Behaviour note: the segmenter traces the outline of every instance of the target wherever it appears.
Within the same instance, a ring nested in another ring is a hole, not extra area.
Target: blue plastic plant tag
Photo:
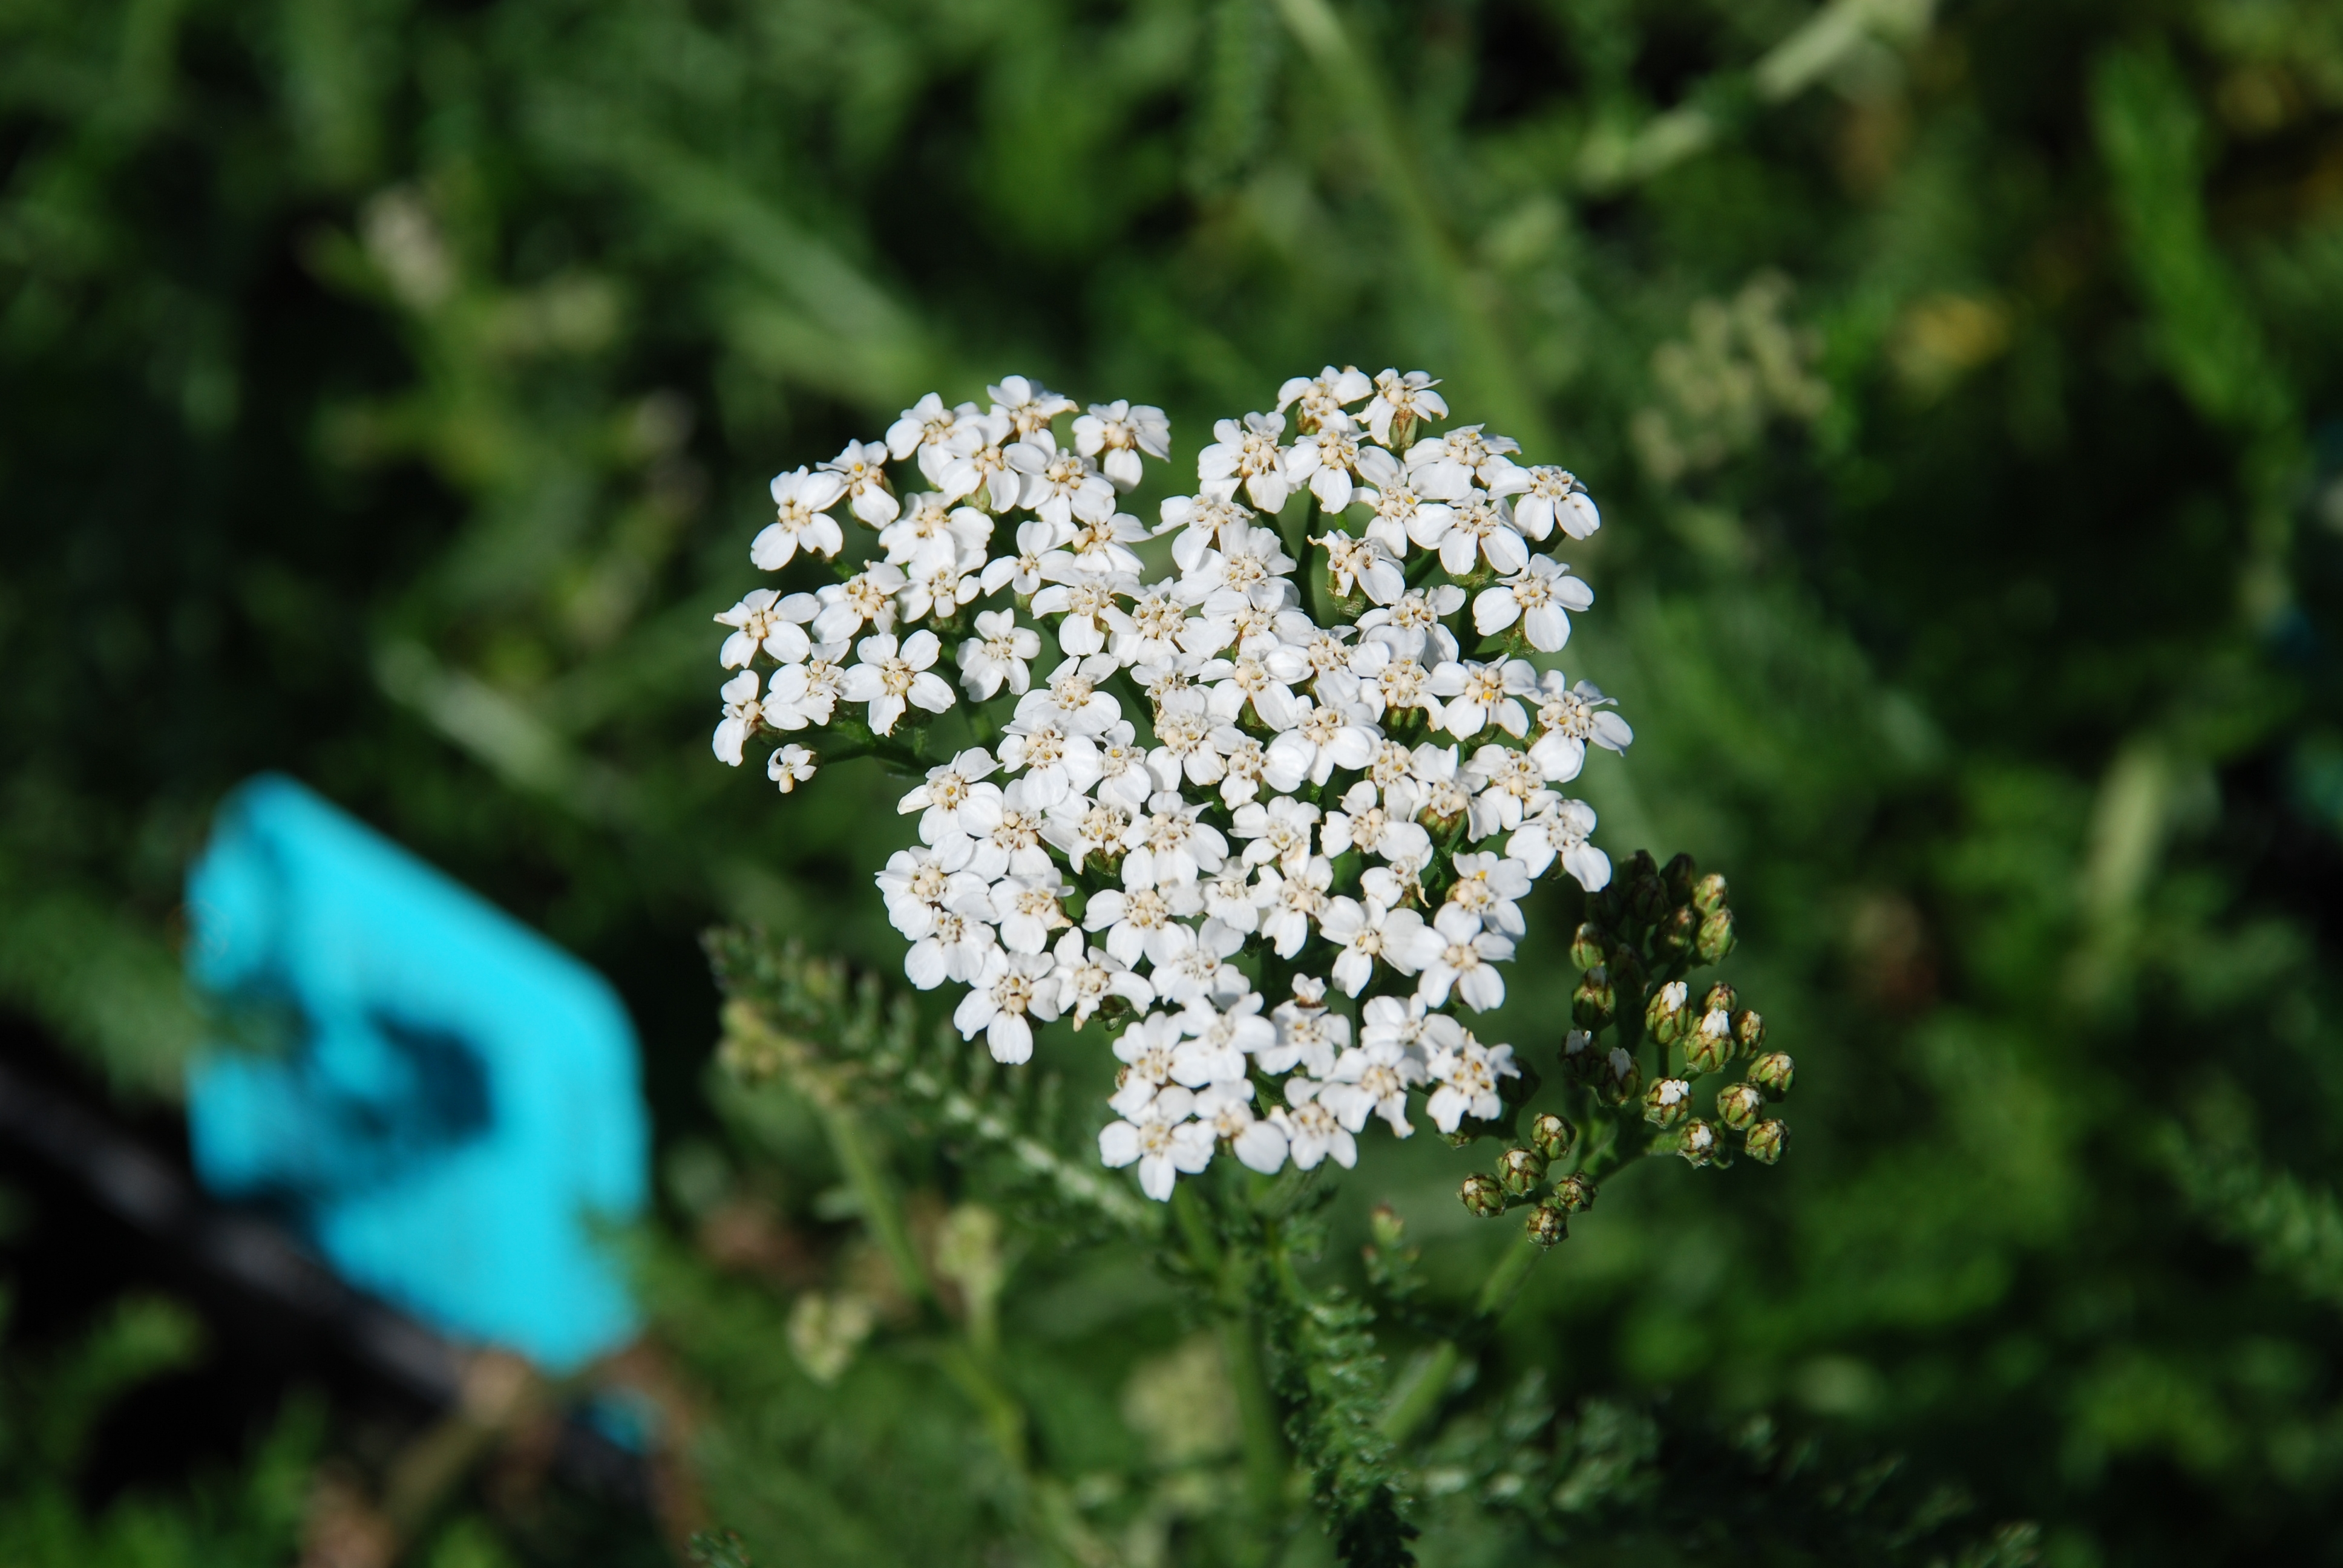
[[[269,1199],[289,1209],[317,1249],[346,1278],[452,1335],[514,1349],[552,1371],[566,1371],[629,1340],[638,1322],[605,1231],[639,1213],[646,1196],[649,1137],[634,1032],[620,1001],[598,973],[290,779],[266,775],[245,783],[221,807],[209,845],[188,878],[190,978],[222,1001],[276,1010],[295,1020],[289,1050],[213,1049],[190,1070],[188,1104],[195,1163],[206,1186],[223,1196]]]

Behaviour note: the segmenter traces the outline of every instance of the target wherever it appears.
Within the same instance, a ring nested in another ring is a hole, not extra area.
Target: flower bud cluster
[[[1736,1139],[1741,1151],[1766,1164],[1777,1161],[1786,1145],[1787,1126],[1765,1111],[1789,1090],[1793,1068],[1787,1054],[1765,1051],[1766,1026],[1760,1013],[1742,1006],[1734,987],[1721,980],[1697,991],[1684,975],[1694,966],[1716,962],[1734,946],[1734,925],[1724,877],[1699,874],[1690,856],[1678,855],[1663,869],[1641,850],[1588,903],[1588,917],[1574,936],[1570,952],[1583,973],[1572,1001],[1575,1027],[1565,1035],[1561,1053],[1566,1075],[1621,1114],[1634,1116],[1653,1130],[1649,1148],[1670,1150],[1698,1166],[1721,1161]],[[1698,1080],[1723,1074],[1745,1061],[1743,1076],[1714,1091],[1714,1120],[1702,1115]],[[1649,1082],[1635,1044],[1638,1035],[1656,1049]]]
[[[1121,1069],[1099,1150],[1159,1200],[1223,1151],[1257,1171],[1352,1163],[1369,1120],[1407,1137],[1419,1112],[1446,1134],[1505,1117],[1523,1081],[1509,1045],[1482,1043],[1460,1017],[1499,1006],[1534,881],[1558,870],[1594,893],[1612,881],[1590,807],[1562,793],[1594,747],[1624,751],[1633,734],[1600,690],[1527,657],[1559,652],[1594,592],[1543,546],[1592,535],[1600,514],[1570,473],[1517,462],[1517,444],[1473,424],[1430,433],[1449,413],[1432,377],[1330,367],[1282,387],[1274,410],[1220,421],[1198,458],[1196,492],[1165,501],[1153,526],[1119,509],[1149,458],[1169,458],[1169,420],[1148,406],[1074,403],[1020,376],[1003,378],[982,406],[924,397],[877,440],[772,481],[777,517],[750,547],[759,568],[828,562],[836,580],[807,592],[759,588],[726,612],[718,758],[738,767],[755,736],[830,736],[831,754],[875,754],[920,779],[898,808],[917,818],[920,846],[894,855],[877,879],[917,987],[962,986],[953,1020],[1004,1063],[1028,1060],[1036,1022],[1102,1020]],[[786,793],[816,776],[820,755],[793,738],[769,754],[767,775]],[[1501,1183],[1539,1181],[1549,1156],[1539,1143]],[[1168,536],[1172,573],[1151,581],[1144,542]],[[876,538],[850,549],[854,524]]]

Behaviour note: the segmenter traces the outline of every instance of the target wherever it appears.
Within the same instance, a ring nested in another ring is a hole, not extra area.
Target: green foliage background
[[[1012,1228],[1007,1346],[1083,1535],[1035,1533],[980,1457],[981,1414],[913,1362],[874,1351],[825,1393],[788,1353],[789,1287],[719,1268],[690,1238],[719,1206],[746,1201],[841,1271],[858,1235],[804,1107],[706,1075],[716,1007],[696,933],[737,920],[893,972],[900,954],[866,879],[903,829],[868,812],[878,775],[839,767],[789,803],[712,762],[714,611],[740,591],[767,476],[870,434],[930,386],[957,399],[1004,371],[1170,408],[1182,472],[1213,417],[1263,406],[1282,377],[1330,361],[1443,372],[1452,403],[1589,481],[1607,525],[1574,559],[1602,596],[1571,650],[1635,724],[1637,745],[1586,778],[1611,851],[1687,849],[1732,878],[1744,945],[1730,971],[1800,1063],[1793,1155],[1775,1170],[1636,1171],[1546,1261],[1416,1472],[1426,1562],[1480,1562],[1568,1543],[1594,1561],[1863,1559],[2023,1551],[2000,1523],[2034,1520],[2051,1563],[2328,1560],[2343,1550],[2336,1312],[2343,1308],[2343,1041],[2334,1007],[2343,821],[2343,8],[2328,0],[1059,0],[5,1],[0,51],[0,1000],[102,1062],[125,1094],[165,1092],[201,1024],[176,980],[177,882],[221,791],[262,767],[295,772],[589,957],[622,984],[644,1029],[670,1181],[648,1277],[709,1412],[694,1460],[712,1511],[749,1543],[813,1540],[822,1562],[990,1559],[996,1540],[1098,1541],[1127,1561],[1214,1559],[1220,1460],[1131,1403],[1197,1322],[1178,1285],[1049,1223]],[[1464,1302],[1503,1240],[1453,1203],[1460,1157],[1423,1139],[1373,1151],[1333,1213],[1324,1277],[1349,1280],[1373,1200],[1406,1216],[1434,1303]],[[1551,894],[1508,1015],[1516,1042],[1548,1046],[1574,904]],[[277,1529],[304,1442],[256,1447],[248,1530]],[[1889,1454],[1918,1489],[1890,1523],[1864,1523]],[[6,1540],[63,1504],[28,1482],[0,1510]],[[949,1196],[960,1176],[901,1147],[906,1181]],[[470,1533],[461,1561],[531,1550]]]

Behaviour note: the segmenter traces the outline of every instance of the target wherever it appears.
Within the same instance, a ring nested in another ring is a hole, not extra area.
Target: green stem
[[[858,1201],[864,1220],[886,1254],[904,1291],[927,1315],[941,1316],[940,1302],[920,1259],[890,1184],[873,1154],[855,1116],[844,1107],[832,1104],[820,1107],[825,1131]]]
[[[1239,1411],[1248,1502],[1256,1520],[1265,1527],[1274,1521],[1282,1507],[1290,1465],[1274,1402],[1262,1362],[1251,1300],[1252,1271],[1255,1261],[1242,1248],[1223,1246],[1192,1184],[1182,1182],[1176,1188],[1171,1207],[1191,1257],[1199,1268],[1215,1276],[1219,1311],[1217,1331],[1226,1372],[1234,1390]]]
[[[1412,1374],[1395,1390],[1378,1424],[1384,1436],[1397,1445],[1414,1434],[1434,1412],[1453,1380],[1464,1352],[1458,1339],[1439,1341],[1415,1366]],[[1476,1339],[1501,1318],[1515,1298],[1544,1251],[1525,1234],[1518,1235],[1484,1282],[1477,1296],[1468,1328]]]

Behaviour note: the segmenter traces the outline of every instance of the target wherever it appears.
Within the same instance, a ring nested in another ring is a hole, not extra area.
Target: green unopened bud
[[[1653,941],[1655,952],[1664,959],[1678,959],[1691,952],[1696,941],[1700,917],[1691,907],[1678,907],[1655,926]]]
[[[1656,873],[1637,878],[1630,883],[1628,892],[1628,908],[1634,920],[1647,924],[1655,923],[1670,911],[1671,905],[1664,884]]]
[[[1744,1081],[1725,1086],[1719,1091],[1716,1099],[1718,1120],[1728,1129],[1738,1131],[1747,1131],[1759,1119],[1764,1104],[1763,1093],[1755,1086]]]
[[[1653,1082],[1644,1095],[1644,1119],[1656,1127],[1667,1128],[1682,1121],[1690,1111],[1690,1084],[1683,1080],[1670,1078]]]
[[[1672,1044],[1684,1034],[1688,1019],[1688,989],[1682,980],[1674,980],[1663,985],[1653,994],[1644,1017],[1645,1029],[1658,1043],[1664,1046]]]
[[[1713,1010],[1703,1015],[1691,1031],[1686,1049],[1687,1067],[1694,1072],[1704,1073],[1717,1071],[1733,1058],[1736,1050],[1728,1015],[1721,1010]]]
[[[1764,1163],[1771,1164],[1777,1161],[1785,1151],[1789,1130],[1785,1122],[1778,1120],[1767,1120],[1758,1123],[1747,1132],[1745,1148],[1749,1156]]]
[[[1730,953],[1735,945],[1733,912],[1728,908],[1721,908],[1703,918],[1695,941],[1694,953],[1702,963],[1716,963]]]
[[[1561,1053],[1564,1069],[1574,1081],[1582,1082],[1593,1081],[1602,1054],[1595,1049],[1593,1035],[1585,1030],[1573,1029],[1566,1032]]]
[[[1371,1213],[1371,1235],[1373,1245],[1388,1252],[1399,1249],[1404,1238],[1404,1221],[1389,1203],[1379,1203]]]
[[[1574,1143],[1576,1131],[1574,1125],[1564,1117],[1550,1112],[1538,1115],[1531,1123],[1531,1140],[1534,1147],[1550,1161],[1561,1158]]]
[[[1598,1030],[1611,1021],[1614,1012],[1615,996],[1606,967],[1598,965],[1585,971],[1573,999],[1573,1014],[1580,1027],[1591,1030]]]
[[[1692,906],[1704,917],[1725,908],[1727,900],[1726,879],[1719,873],[1711,873],[1701,878],[1694,884],[1691,893]]]
[[[1607,936],[1602,928],[1591,921],[1578,926],[1572,941],[1570,954],[1573,963],[1583,971],[1592,970],[1605,963],[1609,945]]]
[[[1504,1194],[1496,1179],[1484,1173],[1476,1172],[1464,1178],[1460,1189],[1460,1199],[1470,1212],[1480,1218],[1494,1218],[1504,1211]]]
[[[1597,1190],[1595,1183],[1583,1176],[1574,1174],[1561,1179],[1555,1185],[1552,1201],[1567,1212],[1575,1213],[1590,1209],[1595,1200]]]
[[[1542,1181],[1547,1166],[1546,1157],[1532,1148],[1515,1147],[1505,1151],[1500,1155],[1497,1169],[1497,1181],[1504,1191],[1514,1196],[1525,1196]]]
[[[1639,879],[1658,877],[1658,864],[1647,849],[1638,849],[1621,869],[1621,875],[1631,883]]]
[[[1738,995],[1730,984],[1720,980],[1711,985],[1704,995],[1701,1004],[1703,1013],[1719,1011],[1729,1014],[1735,1009]]]
[[[1662,879],[1672,904],[1683,905],[1690,902],[1697,877],[1696,864],[1689,853],[1678,852],[1662,869]]]
[[[1684,1124],[1678,1137],[1677,1151],[1687,1161],[1696,1167],[1707,1165],[1713,1161],[1717,1152],[1717,1142],[1715,1130],[1704,1121],[1694,1120]]]
[[[1765,1026],[1762,1016],[1754,1010],[1743,1010],[1733,1018],[1734,1037],[1742,1050],[1755,1055],[1762,1049],[1765,1037]]]
[[[1567,1217],[1563,1210],[1549,1203],[1542,1203],[1532,1207],[1525,1220],[1525,1231],[1530,1239],[1542,1248],[1550,1248],[1567,1238]]]
[[[1770,1100],[1779,1100],[1787,1094],[1794,1081],[1794,1062],[1787,1053],[1775,1052],[1761,1057],[1752,1063],[1746,1074],[1748,1081],[1757,1085]]]
[[[1624,1104],[1640,1094],[1643,1083],[1641,1069],[1634,1055],[1624,1049],[1614,1047],[1605,1059],[1598,1082],[1598,1088],[1612,1104]]]

